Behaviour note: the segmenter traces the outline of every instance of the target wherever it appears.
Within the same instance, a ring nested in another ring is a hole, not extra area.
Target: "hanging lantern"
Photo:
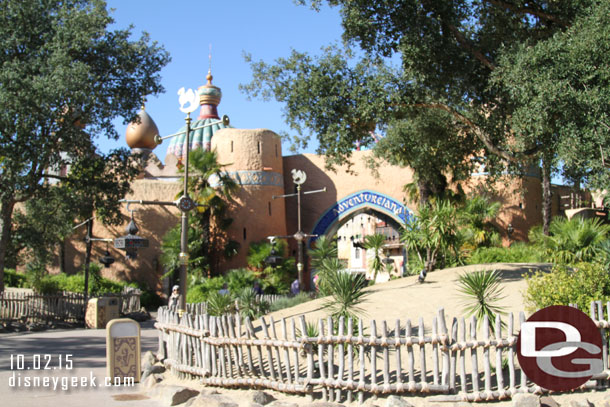
[[[114,247],[117,249],[126,250],[126,257],[129,259],[135,259],[137,256],[137,249],[144,248],[148,247],[149,243],[148,239],[143,238],[136,235],[139,230],[137,227],[133,218],[133,211],[131,220],[126,229],[127,235],[114,240]]]

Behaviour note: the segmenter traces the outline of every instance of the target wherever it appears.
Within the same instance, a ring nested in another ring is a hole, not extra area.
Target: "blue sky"
[[[183,87],[196,89],[205,83],[209,64],[209,45],[212,44],[212,63],[213,83],[222,89],[223,97],[218,109],[220,115],[229,114],[232,126],[240,128],[267,128],[276,132],[289,131],[282,118],[282,106],[275,102],[266,102],[259,100],[248,101],[246,95],[239,91],[238,86],[251,80],[251,71],[243,56],[247,52],[256,60],[272,61],[289,55],[292,49],[317,53],[323,47],[340,41],[341,29],[338,9],[322,8],[321,13],[304,6],[299,6],[288,0],[261,0],[189,1],[171,2],[164,0],[107,0],[116,28],[126,28],[132,23],[134,38],[139,38],[143,31],[148,32],[151,38],[164,46],[173,59],[161,72],[165,93],[148,99],[146,109],[156,123],[162,136],[172,134],[184,125],[184,115],[179,109],[177,90]],[[126,147],[124,136],[126,126],[118,119],[115,126],[121,137],[118,141],[98,140],[101,149],[105,151],[119,147]],[[168,140],[155,150],[156,155],[163,161],[168,144]],[[283,143],[284,154],[288,154],[289,144]]]

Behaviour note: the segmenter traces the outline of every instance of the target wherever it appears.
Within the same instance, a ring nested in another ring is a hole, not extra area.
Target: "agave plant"
[[[482,320],[486,315],[489,319],[492,332],[495,328],[494,322],[497,314],[505,314],[497,303],[504,298],[500,281],[500,273],[496,270],[482,270],[463,274],[458,277],[458,290],[464,299],[464,310],[468,316],[475,315],[477,319],[477,323]]]
[[[364,310],[360,306],[366,299],[366,297],[371,293],[363,290],[369,284],[362,274],[353,274],[342,271],[344,267],[339,259],[330,259],[323,262],[323,266],[326,270],[327,285],[331,297],[323,304],[324,308],[330,311],[332,317],[336,319],[342,316],[346,318],[353,317],[364,314]]]

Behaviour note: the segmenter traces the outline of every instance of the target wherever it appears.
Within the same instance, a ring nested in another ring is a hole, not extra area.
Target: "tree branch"
[[[568,27],[569,25],[558,17],[546,12],[532,8],[528,7],[520,7],[514,4],[509,3],[505,1],[499,0],[484,0],[487,2],[497,7],[503,8],[511,11],[518,14],[527,14],[535,16],[539,18],[548,22],[553,22],[563,27]]]
[[[493,71],[495,69],[495,65],[479,50],[472,46],[463,34],[454,25],[448,24],[447,26],[461,46],[473,54],[475,58],[488,68]]]
[[[436,103],[420,103],[412,105],[414,107],[432,109],[442,110],[452,115],[455,119],[469,127],[477,137],[486,147],[489,151],[510,162],[516,163],[519,162],[519,156],[530,156],[535,154],[541,150],[542,146],[538,145],[526,150],[518,152],[508,151],[501,149],[493,143],[488,134],[471,120],[454,109],[444,104]]]

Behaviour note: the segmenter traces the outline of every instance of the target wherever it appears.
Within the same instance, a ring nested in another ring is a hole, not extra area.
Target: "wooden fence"
[[[443,310],[428,324],[421,317],[417,322],[396,320],[393,325],[372,320],[366,328],[362,320],[319,320],[315,327],[307,324],[304,316],[278,321],[262,318],[254,323],[247,318],[243,319],[238,314],[215,317],[204,314],[178,314],[163,307],[159,309],[156,326],[159,330],[159,356],[175,375],[181,376],[198,376],[204,384],[228,387],[262,387],[290,393],[299,393],[336,402],[358,400],[361,404],[367,394],[436,394],[435,401],[487,401],[511,398],[516,393],[541,393],[545,390],[532,383],[519,368],[516,353],[515,321],[511,313],[504,322],[498,317],[492,327],[486,317],[478,326],[476,319],[455,319],[447,326]],[[609,323],[604,319],[601,302],[591,307],[591,315],[602,332],[604,372],[593,377],[583,388],[604,388],[608,386],[608,346],[606,333]],[[521,324],[525,319],[523,312],[519,318]],[[610,302],[606,308],[610,316]]]
[[[84,320],[85,312],[84,296],[79,293],[64,292],[52,295],[43,295],[26,292],[0,292],[0,320],[19,320],[25,322],[43,322],[56,321],[75,322]],[[140,290],[129,290],[119,294],[102,294],[97,297],[113,296],[119,298],[119,311],[123,314],[140,310]]]
[[[208,306],[207,302],[202,302],[200,303],[186,303],[186,309],[187,313],[194,315],[199,315],[207,313]],[[289,298],[291,297],[286,295],[266,294],[261,295],[256,295],[255,300],[256,303],[265,302],[270,305],[281,299]],[[239,310],[237,299],[234,307]]]

